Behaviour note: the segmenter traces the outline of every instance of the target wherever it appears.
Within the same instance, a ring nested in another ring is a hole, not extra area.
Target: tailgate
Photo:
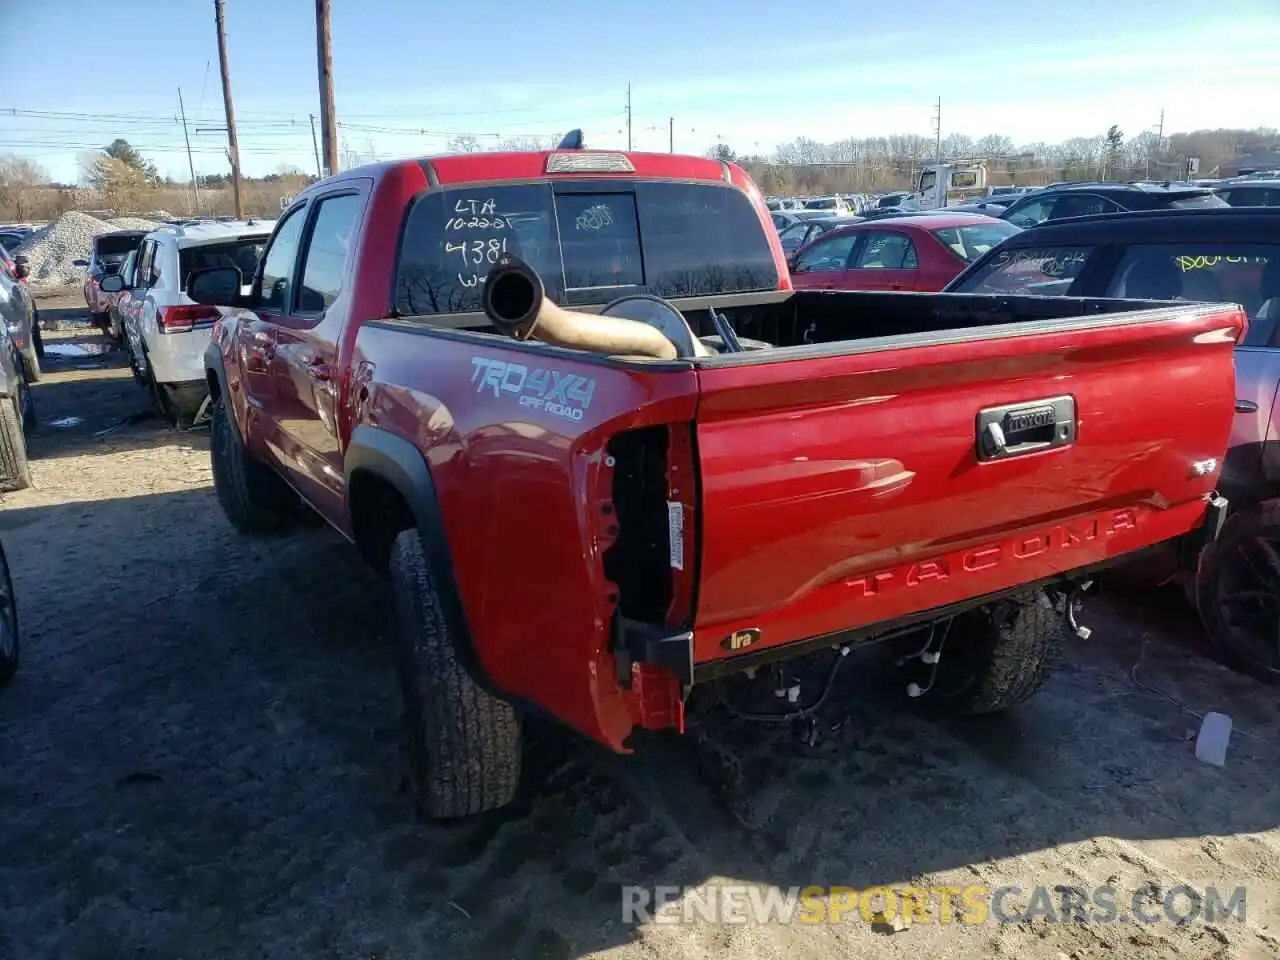
[[[901,346],[903,337],[803,348],[799,356],[759,353],[714,358],[702,364],[696,434],[701,473],[700,560],[694,657],[699,664],[726,656],[748,636],[753,650],[877,624],[1018,586],[1111,558],[1186,532],[1199,524],[1218,475],[1233,419],[1233,345],[1244,318],[1237,308],[1197,306],[941,333],[921,345]]]

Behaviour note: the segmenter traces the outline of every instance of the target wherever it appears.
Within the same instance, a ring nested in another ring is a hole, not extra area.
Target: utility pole
[[[221,73],[228,138],[228,156],[232,169],[234,216],[238,219],[242,219],[242,211],[240,183],[240,169],[237,134],[236,130],[230,80],[225,28],[224,7],[224,0],[214,0]]]
[[[313,148],[317,170],[317,177],[323,178],[323,171],[321,163],[315,125],[315,115],[309,115],[313,144]]]
[[[627,141],[627,149],[629,153],[632,149],[632,117],[631,94],[631,86],[628,82],[626,97],[626,119]]]
[[[669,117],[669,152],[674,154],[674,119]]]
[[[1158,126],[1157,141],[1154,147],[1154,151],[1158,152],[1162,149],[1163,141],[1164,109],[1162,108],[1160,112],[1160,117]],[[1150,180],[1151,174],[1152,150],[1148,150],[1146,162],[1146,179]]]
[[[330,18],[330,0],[316,0],[317,49],[321,112],[321,135],[326,175],[331,176],[338,171],[338,156],[333,87]]]
[[[936,112],[934,118],[936,142],[936,150],[935,162],[940,164],[942,159],[941,144],[941,115],[942,101],[940,96],[936,104]]]
[[[201,211],[198,184],[191,151],[185,109],[181,90],[179,86],[178,93],[181,117],[192,185],[194,209],[193,213],[198,216]]]

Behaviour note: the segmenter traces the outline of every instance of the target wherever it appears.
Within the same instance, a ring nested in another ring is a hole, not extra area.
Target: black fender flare
[[[353,479],[358,474],[372,475],[391,485],[409,506],[428,557],[441,611],[459,662],[477,684],[489,692],[503,696],[494,686],[480,662],[462,603],[443,521],[442,511],[429,467],[421,451],[402,436],[378,427],[359,425],[353,431],[344,458],[345,489],[349,498]],[[347,506],[348,517],[352,516],[349,499]]]

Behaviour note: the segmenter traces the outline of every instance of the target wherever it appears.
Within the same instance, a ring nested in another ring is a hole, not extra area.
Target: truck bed
[[[1237,306],[1094,300],[806,291],[718,303],[740,333],[781,347],[674,362],[621,360],[400,318],[363,324],[353,359],[376,369],[367,404],[384,424],[407,436],[433,435],[430,462],[465,609],[482,663],[498,690],[535,703],[617,748],[639,716],[631,693],[612,685],[619,617],[648,635],[672,637],[686,662],[662,663],[686,685],[762,655],[788,655],[841,636],[874,636],[920,618],[1103,562],[1194,530],[1204,519],[1232,424],[1234,391],[1232,349],[1245,320]],[[499,594],[481,589],[495,569],[518,570]],[[697,302],[679,303],[699,333],[711,333]],[[1003,450],[982,446],[993,421],[1003,430]],[[406,331],[426,337],[420,348],[405,339]]]

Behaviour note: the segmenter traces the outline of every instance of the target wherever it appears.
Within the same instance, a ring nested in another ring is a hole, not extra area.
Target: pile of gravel
[[[107,224],[118,229],[125,230],[145,230],[149,231],[154,230],[160,225],[157,221],[138,217],[127,216],[123,217],[112,218],[106,221]]]
[[[30,235],[10,253],[24,255],[28,258],[31,283],[46,286],[60,286],[81,283],[85,275],[84,268],[72,266],[74,260],[81,259],[86,260],[91,256],[93,238],[122,229],[153,229],[158,225],[152,221],[129,217],[105,221],[77,211],[69,211]]]

